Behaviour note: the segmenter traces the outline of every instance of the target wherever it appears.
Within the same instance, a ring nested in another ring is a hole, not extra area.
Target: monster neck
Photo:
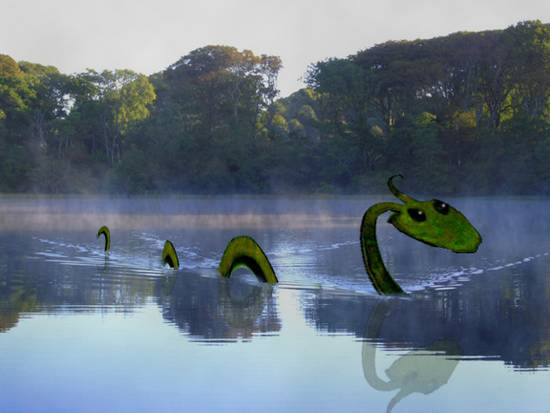
[[[367,273],[377,292],[381,294],[399,294],[404,292],[397,282],[391,277],[384,264],[378,246],[376,234],[376,223],[379,216],[387,211],[399,212],[403,206],[395,203],[386,202],[376,204],[369,208],[365,213],[362,220],[360,237],[361,243],[361,250],[363,259]]]

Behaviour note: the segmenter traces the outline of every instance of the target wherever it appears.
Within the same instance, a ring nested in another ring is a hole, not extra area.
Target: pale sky
[[[519,21],[536,19],[550,23],[550,0],[284,0],[280,1],[242,0],[206,0],[200,1],[174,0],[0,0],[0,52],[16,59],[57,66],[63,73],[75,73],[92,67],[96,70],[126,68],[147,74],[162,70],[195,48],[211,44],[223,44],[251,50],[257,54],[280,55],[284,66],[279,77],[280,95],[285,96],[303,86],[301,79],[309,64],[331,57],[345,57],[360,50],[388,40],[427,38],[456,32],[504,28]]]

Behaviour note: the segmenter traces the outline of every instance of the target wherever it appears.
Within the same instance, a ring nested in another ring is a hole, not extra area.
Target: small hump
[[[230,277],[233,271],[240,267],[245,267],[252,271],[261,281],[273,284],[279,283],[276,275],[265,253],[254,239],[248,236],[237,236],[229,242],[223,254],[218,270],[223,277]]]
[[[391,176],[388,180],[387,183],[389,189],[395,197],[406,203],[413,201],[414,201],[414,199],[407,195],[403,193],[397,188],[393,182],[393,178],[399,177],[402,179],[404,179],[403,175],[399,174]]]
[[[179,259],[176,251],[174,246],[171,241],[167,240],[166,239],[162,253],[162,264],[168,264],[171,268],[175,269],[179,269]]]
[[[105,239],[104,251],[107,252],[110,250],[111,242],[110,231],[108,227],[107,226],[103,226],[101,227],[100,227],[97,233],[97,238],[98,238],[102,235],[104,235]]]

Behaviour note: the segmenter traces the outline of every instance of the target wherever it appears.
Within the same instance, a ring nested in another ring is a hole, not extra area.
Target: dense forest
[[[457,33],[427,40],[392,41],[370,47],[346,58],[325,60],[311,65],[306,72],[307,87],[278,100],[277,77],[283,62],[276,56],[259,55],[227,46],[207,46],[192,51],[161,72],[148,76],[128,70],[88,71],[68,75],[51,66],[14,60],[9,56],[0,54],[0,192],[77,193],[335,193],[380,193],[389,174],[402,173],[407,179],[407,188],[423,192],[467,194],[550,194],[550,25],[528,20],[502,30]]]

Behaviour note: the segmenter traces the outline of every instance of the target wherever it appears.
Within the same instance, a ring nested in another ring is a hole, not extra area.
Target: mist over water
[[[490,411],[545,411],[550,361],[550,200],[519,198],[463,198],[446,200],[464,213],[484,237],[477,254],[458,254],[421,244],[395,230],[382,216],[378,224],[379,245],[386,265],[409,295],[401,298],[378,297],[366,276],[360,252],[359,225],[367,207],[388,197],[183,197],[177,198],[3,197],[0,203],[0,365],[1,411],[16,412],[67,411],[229,411],[375,411],[463,411],[469,408]],[[263,285],[244,269],[222,280],[216,270],[227,241],[240,233],[253,236],[264,249],[280,281],[278,286]],[[172,240],[178,252],[182,269],[176,272],[160,264],[160,255],[165,239]],[[112,229],[112,250],[107,257],[95,232],[104,223]],[[26,396],[31,387],[36,397]]]

